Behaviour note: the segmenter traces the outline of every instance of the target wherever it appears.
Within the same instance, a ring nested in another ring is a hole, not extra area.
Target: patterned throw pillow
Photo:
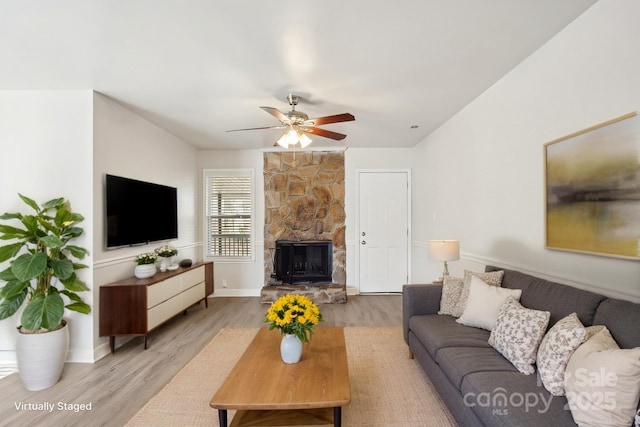
[[[514,297],[508,297],[502,306],[498,318],[489,338],[488,343],[498,351],[506,358],[521,372],[528,375],[535,373],[534,365],[539,345],[547,328],[551,312],[530,309],[523,307]]]
[[[460,317],[464,312],[469,294],[471,279],[473,276],[477,277],[486,283],[492,286],[501,286],[502,279],[504,275],[504,271],[497,271],[485,273],[478,273],[465,270],[464,275],[464,285],[459,299],[452,311],[452,315],[455,317]]]
[[[463,278],[459,278],[446,276],[444,279],[441,298],[439,314],[453,315],[455,307],[460,297],[463,286]]]
[[[575,312],[557,322],[546,334],[542,340],[537,355],[536,361],[539,373],[544,386],[550,393],[556,396],[561,396],[565,394],[564,381],[564,377],[566,366],[571,356],[581,343],[587,340],[587,331],[580,321]]]

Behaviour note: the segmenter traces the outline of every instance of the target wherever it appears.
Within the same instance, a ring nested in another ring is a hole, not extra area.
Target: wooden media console
[[[115,336],[144,336],[146,350],[148,333],[176,315],[201,301],[208,307],[207,297],[214,293],[213,262],[196,263],[190,267],[182,267],[172,271],[160,272],[152,277],[144,279],[138,279],[134,277],[100,286],[100,293],[99,336],[109,336],[111,353],[115,353]]]

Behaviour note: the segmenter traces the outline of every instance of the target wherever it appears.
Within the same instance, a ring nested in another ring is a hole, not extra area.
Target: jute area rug
[[[403,340],[401,328],[347,327],[345,331],[352,399],[351,404],[343,408],[343,426],[411,426],[456,426],[455,422],[416,360],[409,359],[407,347]],[[218,413],[209,406],[209,401],[257,332],[257,329],[222,329],[213,340],[170,381],[168,385],[155,396],[128,422],[127,426],[218,426]],[[230,422],[235,411],[229,411]]]

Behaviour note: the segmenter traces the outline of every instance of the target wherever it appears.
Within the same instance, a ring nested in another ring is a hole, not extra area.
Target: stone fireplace
[[[265,287],[276,285],[282,286],[293,285],[282,277],[278,279],[276,273],[276,241],[298,242],[305,241],[331,241],[331,270],[323,287],[331,286],[343,289],[346,297],[346,271],[345,212],[344,207],[345,185],[344,152],[264,152],[264,186],[265,202],[264,255]]]

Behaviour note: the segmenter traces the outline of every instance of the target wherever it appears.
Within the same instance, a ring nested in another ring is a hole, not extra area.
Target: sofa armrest
[[[426,284],[412,284],[410,285],[403,285],[402,301],[403,315],[403,331],[405,342],[408,342],[409,321],[410,317],[416,315],[437,314],[439,309],[442,291],[442,285]]]

